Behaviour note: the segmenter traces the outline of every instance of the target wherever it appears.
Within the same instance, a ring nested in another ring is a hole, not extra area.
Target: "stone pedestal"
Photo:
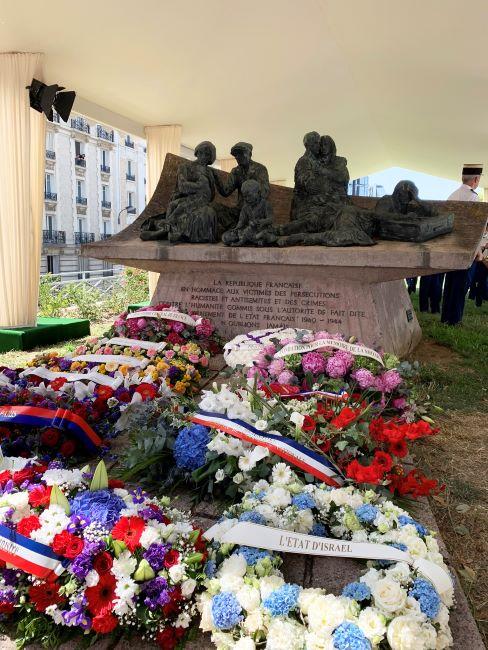
[[[153,300],[156,303],[166,301],[211,318],[226,339],[250,330],[281,327],[300,327],[316,330],[326,330],[332,333],[341,332],[356,336],[367,345],[381,347],[402,357],[415,347],[421,337],[421,331],[403,281],[377,282],[352,281],[330,276],[328,269],[303,266],[248,264],[215,264],[211,266],[196,262],[189,264],[174,262],[167,271],[161,267],[160,277]]]

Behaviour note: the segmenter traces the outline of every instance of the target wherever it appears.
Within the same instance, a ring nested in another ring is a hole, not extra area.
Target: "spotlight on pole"
[[[65,88],[56,84],[49,86],[36,79],[33,79],[30,86],[26,87],[29,91],[30,106],[37,111],[45,114],[49,121],[53,122],[53,107],[65,122],[68,120],[75,99],[76,93],[73,91],[60,92]]]

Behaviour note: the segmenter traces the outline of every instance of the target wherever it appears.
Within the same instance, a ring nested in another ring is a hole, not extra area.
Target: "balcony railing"
[[[55,151],[51,150],[46,150],[46,158],[54,160],[56,158],[56,154]]]
[[[102,208],[106,208],[109,209],[111,208],[111,201],[103,200],[102,199],[101,204]]]
[[[76,198],[76,204],[81,205],[87,205],[87,199],[86,197],[78,196]]]
[[[75,165],[81,167],[86,167],[86,159],[81,157],[75,157]]]
[[[79,245],[83,244],[92,243],[95,241],[95,237],[94,233],[82,232],[75,232],[74,235],[75,245]]]
[[[65,231],[47,230],[43,230],[43,244],[66,244],[66,235]]]
[[[136,208],[137,207],[131,206],[127,208],[127,213],[130,214],[135,214],[136,212]]]
[[[114,131],[109,131],[105,129],[101,126],[97,124],[97,136],[98,138],[106,140],[112,142],[114,141]]]
[[[57,201],[57,193],[52,192],[48,191],[45,191],[44,194],[46,200],[55,201]]]
[[[110,166],[102,164],[100,166],[101,172],[108,173],[106,174],[110,173],[111,169]]]
[[[129,136],[128,135],[125,139],[125,146],[130,148],[134,148],[135,144],[134,141],[131,140]]]
[[[108,233],[101,233],[100,236],[100,240],[106,240],[110,238],[111,238],[112,234]]]
[[[86,121],[81,118],[72,118],[71,121],[71,128],[73,128],[82,132],[89,134],[90,132],[90,126]]]
[[[134,174],[126,173],[126,179],[130,181],[135,181],[135,176]]]

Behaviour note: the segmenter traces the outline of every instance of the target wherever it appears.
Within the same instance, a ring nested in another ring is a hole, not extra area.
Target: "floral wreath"
[[[345,585],[340,596],[327,594],[325,590],[286,583],[279,569],[281,560],[277,554],[251,547],[222,544],[217,540],[238,521],[258,523],[319,536],[331,536],[338,539],[388,544],[409,552],[410,556],[426,558],[440,566],[445,567],[434,535],[395,504],[371,492],[350,487],[337,489],[303,484],[285,463],[274,466],[271,482],[259,481],[240,503],[230,507],[219,525],[215,527],[214,549],[207,567],[206,592],[200,597],[201,629],[212,633],[212,640],[218,649],[251,650],[262,648],[269,650],[368,650],[381,648],[395,650],[441,650],[453,644],[449,625],[449,609],[453,604],[453,590],[440,595],[432,584],[404,562],[375,562],[357,581]]]

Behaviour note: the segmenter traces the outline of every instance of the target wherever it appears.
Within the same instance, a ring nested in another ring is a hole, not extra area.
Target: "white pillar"
[[[160,177],[164,162],[167,153],[172,153],[180,156],[181,142],[181,133],[182,129],[181,125],[164,125],[160,126],[146,126],[145,130],[147,142],[147,184],[146,182],[147,202],[151,198],[155,190]],[[151,300],[156,288],[159,274],[154,272],[149,272],[149,293]]]
[[[226,172],[230,172],[233,168],[237,166],[237,164],[236,160],[233,156],[232,158],[225,158],[219,159],[220,167],[221,170]]]
[[[42,53],[0,53],[0,140],[1,144],[0,161],[0,327],[35,326],[37,317],[41,248],[45,155],[45,116],[31,109],[29,105],[29,94],[26,88],[34,77],[42,80],[41,69]]]

